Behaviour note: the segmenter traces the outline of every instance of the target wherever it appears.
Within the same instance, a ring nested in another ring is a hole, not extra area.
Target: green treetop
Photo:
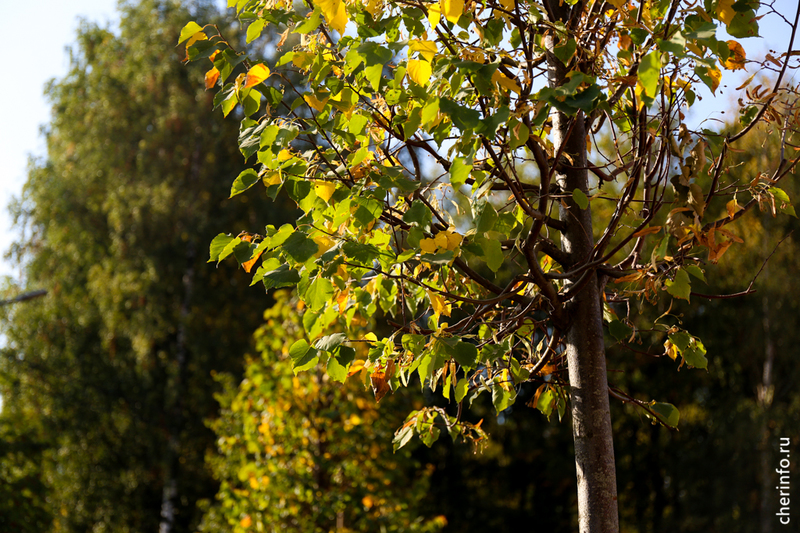
[[[22,232],[16,251],[28,287],[48,289],[48,296],[10,308],[2,329],[8,344],[0,363],[4,423],[23,419],[29,428],[5,434],[35,441],[41,454],[41,480],[47,490],[31,505],[44,507],[55,520],[53,528],[60,531],[166,531],[189,531],[200,519],[194,502],[214,495],[218,487],[204,463],[205,449],[213,447],[213,434],[202,422],[217,411],[211,369],[241,372],[242,356],[259,321],[267,299],[232,279],[229,271],[205,268],[205,244],[223,228],[251,226],[266,206],[257,200],[225,202],[227,177],[242,170],[237,150],[222,139],[236,134],[235,126],[209,114],[210,99],[198,85],[204,72],[179,65],[185,53],[174,48],[179,24],[189,16],[213,17],[211,8],[196,4],[191,12],[168,0],[123,4],[118,34],[87,22],[80,25],[65,78],[50,83],[46,90],[52,104],[52,120],[46,127],[47,156],[33,162],[16,212]],[[15,516],[0,510],[0,524],[16,531],[45,531],[46,520],[13,526],[4,521]],[[269,217],[277,223],[286,212],[278,205]]]

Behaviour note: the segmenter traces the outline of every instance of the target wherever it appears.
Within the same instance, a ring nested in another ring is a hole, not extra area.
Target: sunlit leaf
[[[640,63],[638,73],[640,82],[646,95],[650,97],[655,97],[660,79],[661,59],[661,51],[652,51],[643,58]]]
[[[331,182],[321,181],[315,182],[314,189],[317,197],[321,198],[327,203],[333,195],[336,189],[335,183]]]
[[[342,0],[316,0],[315,4],[319,6],[324,16],[331,28],[343,35],[347,23],[349,19],[348,18],[345,7],[345,2]]]
[[[746,55],[744,50],[741,44],[734,40],[729,40],[727,43],[731,55],[726,60],[724,65],[727,70],[736,70],[745,69]]]
[[[440,0],[439,4],[441,13],[444,14],[445,18],[453,24],[457,23],[463,13],[465,4],[464,5],[464,0]]]
[[[180,33],[179,39],[177,44],[180,44],[185,41],[189,39],[202,30],[203,28],[195,22],[191,21],[185,25],[182,29]]]
[[[262,64],[257,64],[249,70],[245,79],[244,88],[249,88],[254,86],[262,82],[270,76],[270,69],[266,65]]]
[[[671,427],[677,427],[679,422],[680,416],[679,410],[673,405],[669,403],[653,403],[650,407],[651,410],[656,413],[662,422]]]
[[[408,61],[407,70],[408,75],[411,79],[413,81],[419,85],[426,86],[429,82],[432,70],[429,61],[412,59]]]
[[[207,72],[206,71],[205,78],[205,86],[206,90],[213,88],[217,82],[220,76],[220,73],[216,67],[214,67]]]
[[[665,285],[668,293],[677,298],[684,299],[688,301],[690,300],[691,286],[688,273],[685,270],[681,269],[674,274],[674,279],[665,281]]]
[[[435,316],[445,315],[449,317],[451,314],[451,304],[441,295],[435,292],[430,290],[426,290],[429,299]]]

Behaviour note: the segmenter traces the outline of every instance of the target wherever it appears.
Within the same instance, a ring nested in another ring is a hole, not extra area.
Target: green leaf
[[[680,417],[679,410],[673,405],[669,403],[655,403],[650,406],[651,410],[658,415],[662,422],[671,427],[677,427]]]
[[[589,205],[589,200],[585,193],[577,188],[573,190],[572,195],[573,200],[578,207],[582,210],[588,209]]]
[[[706,282],[705,278],[704,273],[698,266],[694,265],[686,265],[681,268],[694,277],[701,280],[701,281]]]
[[[260,36],[265,26],[267,21],[263,19],[258,19],[249,25],[247,30],[246,37],[246,42],[249,44]]]
[[[202,27],[195,22],[191,21],[185,25],[182,29],[180,33],[179,39],[177,44],[180,44],[185,41],[189,39],[196,34],[201,31],[202,31]]]
[[[412,334],[404,334],[402,337],[402,345],[405,350],[416,356],[421,354],[426,342],[426,338],[424,335]]]
[[[476,229],[478,233],[484,233],[493,229],[499,217],[493,205],[487,201],[483,205],[480,209],[479,213],[476,218]]]
[[[220,256],[223,250],[236,238],[228,234],[220,233],[212,240],[210,247],[210,257],[208,262],[220,261],[221,260]]]
[[[426,446],[430,448],[433,444],[439,437],[441,432],[439,428],[435,426],[431,423],[425,430],[420,431],[419,434],[420,439]]]
[[[627,340],[630,336],[633,331],[631,327],[622,322],[618,320],[614,320],[609,323],[609,333],[617,340],[621,342]]]
[[[311,310],[316,311],[322,309],[330,300],[331,302],[334,292],[334,286],[329,279],[318,277],[310,284],[304,295],[304,299]]]
[[[568,39],[565,44],[560,44],[554,48],[553,52],[556,57],[566,66],[572,58],[575,53],[577,46],[575,39]]]
[[[530,137],[530,130],[525,124],[514,119],[509,130],[510,137],[509,142],[509,146],[511,150],[515,150],[521,146],[525,145]]]
[[[536,408],[549,419],[549,417],[552,413],[553,409],[555,403],[556,395],[552,389],[548,387],[545,391],[541,393],[538,399],[536,404]]]
[[[250,188],[260,180],[255,170],[251,169],[246,169],[238,175],[232,185],[230,195],[231,198],[245,191]]]
[[[319,250],[318,245],[303,232],[295,230],[282,244],[282,251],[292,259],[298,263],[304,263],[310,259]]]
[[[452,354],[456,362],[466,369],[474,368],[478,355],[477,347],[473,344],[459,340],[452,349]]]
[[[403,221],[410,224],[416,224],[423,228],[429,227],[432,217],[431,212],[423,202],[414,199],[409,208],[403,216]]]
[[[680,269],[675,273],[674,280],[665,280],[665,285],[669,294],[675,297],[689,301],[690,299],[691,288],[689,276],[685,269]]]
[[[343,383],[347,377],[347,366],[342,364],[335,356],[331,355],[328,359],[326,370],[327,374],[332,380]]]
[[[296,285],[300,280],[299,272],[291,268],[286,264],[282,264],[277,268],[264,274],[262,280],[261,280],[267,290],[274,288],[278,288],[292,286]]]
[[[693,367],[701,369],[707,369],[708,361],[705,356],[707,352],[702,342],[698,338],[693,338],[692,341],[687,348],[682,351],[681,354],[687,364]]]
[[[498,384],[495,383],[492,387],[492,402],[498,414],[500,413],[513,404],[516,398],[516,391],[512,386],[510,390],[506,390]]]
[[[393,451],[395,452],[405,446],[413,438],[415,424],[410,424],[401,428],[395,435],[393,441]]]
[[[342,333],[335,333],[321,338],[315,342],[315,348],[323,351],[332,352],[344,342],[348,340],[346,335]]]
[[[759,35],[759,26],[756,20],[756,13],[752,10],[753,9],[741,12],[737,12],[731,21],[726,27],[726,31],[733,37],[739,38],[756,37]]]
[[[460,157],[456,157],[453,161],[450,170],[450,183],[455,188],[461,187],[469,176],[472,169],[472,163]]]
[[[293,364],[293,369],[295,374],[308,369],[316,365],[318,358],[317,350],[310,346],[308,344],[303,338],[293,343],[289,350],[289,354]]]
[[[652,51],[643,58],[640,63],[638,73],[639,79],[647,96],[654,98],[657,91],[660,78],[661,60],[661,52],[657,51]]]
[[[459,403],[465,398],[467,393],[469,389],[469,380],[465,377],[457,382],[455,389],[455,401]]]
[[[502,245],[500,241],[496,239],[491,239],[483,237],[480,237],[474,240],[482,249],[482,257],[486,262],[488,267],[494,272],[498,272],[502,266],[505,258],[505,256],[502,250]]]

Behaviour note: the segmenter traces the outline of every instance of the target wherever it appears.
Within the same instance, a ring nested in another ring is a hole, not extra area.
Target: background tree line
[[[268,203],[253,195],[227,200],[231,178],[241,172],[242,158],[231,141],[238,135],[235,122],[210,111],[210,94],[197,89],[204,69],[181,66],[183,48],[174,48],[179,28],[190,18],[212,18],[211,3],[192,3],[188,12],[174,2],[123,2],[119,35],[87,22],[79,29],[68,76],[47,86],[54,112],[47,130],[48,157],[32,163],[23,197],[14,208],[22,233],[13,254],[24,267],[25,279],[8,287],[9,294],[29,288],[48,288],[46,298],[4,309],[3,329],[7,339],[0,366],[3,407],[0,424],[0,531],[243,531],[280,524],[309,531],[378,530],[512,531],[536,516],[535,530],[573,531],[575,527],[575,466],[564,450],[573,446],[569,426],[524,405],[534,392],[522,389],[517,404],[496,419],[488,399],[470,413],[492,437],[483,453],[443,440],[429,449],[417,445],[411,455],[391,454],[391,432],[402,424],[412,393],[389,395],[376,407],[369,380],[342,387],[319,375],[293,375],[284,349],[303,323],[303,310],[285,296],[275,303],[225,264],[207,265],[207,245],[219,231],[267,222],[278,225],[291,217],[289,202]],[[792,234],[781,243],[756,284],[758,293],[731,300],[698,300],[677,310],[688,330],[701,332],[709,353],[709,370],[673,379],[675,365],[658,345],[617,345],[608,356],[612,383],[679,405],[682,415],[679,432],[652,425],[631,407],[613,408],[622,529],[626,531],[769,531],[775,494],[769,473],[777,436],[793,436],[800,409],[792,347],[797,344],[797,282],[792,270],[797,241]],[[734,230],[747,242],[747,253],[724,257],[721,273],[703,293],[724,294],[742,291],[745,274],[754,272],[798,222],[784,217],[760,223],[744,219]],[[734,173],[758,174],[761,154],[777,149],[778,137],[767,135],[744,149]],[[640,316],[643,330],[658,314]]]

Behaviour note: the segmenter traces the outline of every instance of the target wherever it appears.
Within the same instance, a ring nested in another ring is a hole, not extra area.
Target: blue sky
[[[68,61],[65,49],[73,40],[79,16],[103,24],[109,21],[113,26],[118,18],[116,12],[116,0],[46,0],[34,3],[4,0],[0,4],[0,20],[4,20],[5,66],[4,82],[0,84],[0,176],[0,250],[6,251],[15,238],[5,207],[13,196],[18,196],[25,180],[26,166],[30,156],[44,156],[44,142],[39,133],[40,127],[49,121],[49,106],[43,95],[43,88],[48,79],[61,77],[66,73]],[[732,90],[745,77],[738,75],[722,78],[728,87],[718,99],[706,93],[702,106],[695,113],[693,122],[712,117],[725,118],[717,112],[726,109],[734,96]],[[779,53],[783,52],[788,33],[779,25],[763,19],[761,35],[768,37],[760,44],[745,42],[750,58],[763,56],[769,48],[779,48]],[[796,0],[777,0],[774,5],[788,18],[793,18]],[[6,261],[0,258],[0,275],[18,275]]]
[[[4,20],[3,37],[6,58],[3,81],[0,85],[0,169],[0,249],[4,254],[14,239],[9,216],[5,208],[13,196],[18,196],[24,183],[28,158],[32,155],[41,156],[45,154],[44,139],[39,135],[40,127],[48,122],[50,109],[43,95],[44,85],[49,79],[66,75],[68,63],[65,47],[73,41],[80,16],[102,23],[116,20],[116,0],[46,0],[42,2],[27,2],[15,0],[3,0],[0,4],[0,20]],[[4,259],[0,263],[0,275],[17,275]]]

